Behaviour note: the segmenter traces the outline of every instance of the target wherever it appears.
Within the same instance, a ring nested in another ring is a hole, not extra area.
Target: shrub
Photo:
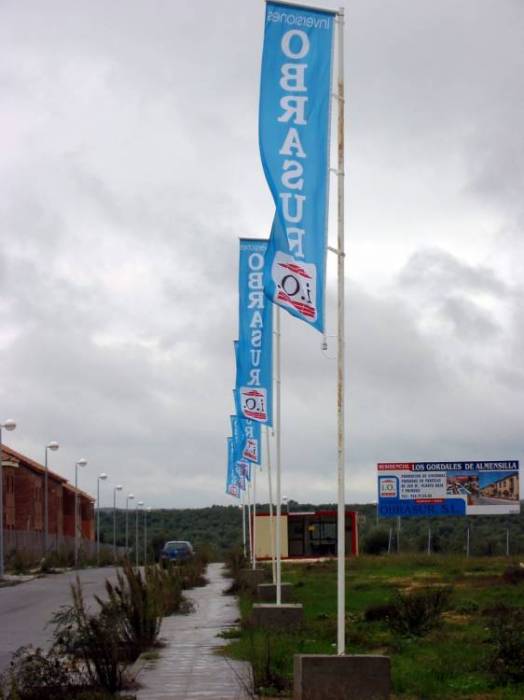
[[[503,573],[502,577],[505,583],[516,585],[519,583],[524,582],[524,568],[513,564],[508,566]]]
[[[178,564],[179,570],[182,577],[183,584],[183,588],[190,588],[204,586],[207,582],[204,573],[208,563],[205,555],[201,554],[197,554],[193,558]]]
[[[117,583],[113,584],[107,579],[105,585],[109,600],[106,602],[97,597],[97,601],[103,610],[113,614],[119,621],[123,644],[130,649],[131,656],[136,658],[141,651],[153,645],[159,634],[162,617],[164,613],[164,603],[162,587],[162,575],[157,567],[146,567],[143,575],[140,569],[134,569],[127,560],[122,570],[117,572]]]
[[[248,566],[249,562],[246,556],[245,556],[241,547],[235,547],[227,550],[225,557],[225,564],[229,575],[235,580],[239,578],[240,572]]]
[[[284,636],[266,631],[262,632],[251,629],[249,633],[248,646],[248,658],[252,666],[254,687],[255,691],[260,695],[278,695],[285,693],[291,689],[292,683],[289,673],[289,659],[293,652],[293,644]]]
[[[49,551],[42,559],[40,563],[40,569],[41,573],[53,573],[55,569],[69,567],[74,565],[74,551],[70,548],[62,547],[57,550],[54,549]]]
[[[112,605],[99,602],[101,608],[97,615],[88,613],[84,602],[81,584],[77,576],[76,584],[71,585],[73,604],[63,608],[52,618],[55,625],[55,642],[53,650],[59,654],[80,662],[85,670],[92,686],[104,689],[112,693],[123,688],[125,669],[130,660],[123,646],[124,634],[124,626],[120,610]]]
[[[244,582],[242,576],[242,571],[249,566],[249,561],[246,556],[245,556],[241,547],[235,547],[227,550],[225,557],[225,564],[227,573],[233,580],[231,585],[225,592],[228,594],[235,594],[242,590],[244,586]]]
[[[454,610],[458,613],[465,614],[470,614],[474,613],[478,611],[480,606],[476,601],[467,599],[459,602],[454,606]]]
[[[396,605],[393,603],[388,603],[384,604],[380,604],[374,605],[367,607],[364,613],[364,619],[366,622],[383,621],[388,619],[396,614]]]
[[[453,590],[449,587],[423,589],[407,593],[399,593],[393,602],[394,610],[387,620],[391,629],[398,634],[405,635],[421,636],[438,624],[442,613],[448,605]]]
[[[519,608],[511,608],[501,605],[498,609],[496,614],[492,615],[488,623],[488,627],[490,634],[489,641],[493,646],[490,664],[491,670],[500,681],[510,681],[515,682],[524,681],[524,610]]]
[[[12,550],[9,555],[6,562],[6,568],[15,574],[20,575],[27,574],[35,564],[36,560],[28,553],[22,550]]]
[[[80,674],[73,672],[55,652],[44,654],[40,648],[35,649],[30,646],[19,647],[13,656],[8,669],[0,677],[0,699],[5,700],[42,700],[42,698],[52,698],[58,700],[66,700],[70,695],[72,687],[85,681]]]
[[[378,555],[388,550],[389,536],[388,531],[382,528],[374,528],[363,541],[363,550],[365,554]]]
[[[100,547],[100,552],[97,564],[102,567],[114,565],[115,561],[112,547],[106,545]]]
[[[163,616],[168,616],[180,611],[186,602],[183,595],[183,578],[178,568],[174,566],[170,566],[166,569],[155,566],[151,568],[150,574],[151,578],[157,577],[158,579],[154,585],[160,593],[162,597]]]

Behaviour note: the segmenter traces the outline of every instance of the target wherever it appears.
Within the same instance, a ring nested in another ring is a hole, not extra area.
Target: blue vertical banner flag
[[[237,415],[230,416],[233,439],[235,443],[236,453],[239,459],[244,459],[257,464],[261,464],[261,423],[247,419],[241,418]],[[238,403],[236,397],[237,392],[234,390],[235,406]]]
[[[258,239],[244,239],[240,240],[239,279],[239,338],[235,345],[237,367],[235,392],[237,407],[237,415],[241,418],[272,425],[272,320],[273,306],[263,293],[263,272],[267,241]]]
[[[227,437],[227,464],[226,487],[226,493],[235,497],[240,497],[240,489],[234,463],[234,447],[232,437]]]
[[[259,111],[259,143],[264,172],[276,206],[264,267],[264,290],[269,299],[323,333],[324,327],[325,272],[329,199],[329,144],[334,12],[306,8],[275,2],[266,2],[266,8]]]
[[[242,420],[243,425],[244,435],[244,442],[242,455],[243,459],[247,460],[256,464],[261,464],[261,424],[251,420]]]

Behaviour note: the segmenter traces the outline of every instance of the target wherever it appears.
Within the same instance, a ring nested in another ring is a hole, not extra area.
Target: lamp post
[[[138,511],[139,507],[145,506],[143,501],[138,501],[136,505],[136,515],[135,519],[136,533],[135,554],[135,558],[136,566],[138,569],[139,563],[139,538],[138,515]]]
[[[126,499],[126,505],[125,528],[125,538],[126,558],[128,554],[128,533],[129,531],[128,522],[129,500],[131,500],[135,498],[133,494],[129,494]]]
[[[16,423],[13,419],[8,419],[0,424],[0,579],[2,579],[4,575],[4,525],[3,502],[3,472],[2,449],[2,428],[12,432],[16,427]]]
[[[116,554],[116,497],[117,491],[121,491],[123,487],[122,485],[116,485],[113,490],[113,548],[114,560],[115,564],[117,559]]]
[[[100,481],[107,479],[107,473],[101,473],[97,478],[97,540],[96,547],[97,561],[97,565],[99,565],[100,543]]]
[[[151,508],[149,507],[145,509],[144,510],[144,566],[147,566],[147,514],[151,512]]]
[[[48,536],[49,532],[48,511],[48,450],[55,451],[59,449],[59,444],[55,441],[50,441],[45,448],[45,464],[44,487],[44,556],[47,556],[48,548]]]
[[[78,565],[78,509],[78,467],[85,467],[88,461],[84,458],[82,458],[75,463],[75,516],[74,520],[75,524],[74,557],[75,569]]]

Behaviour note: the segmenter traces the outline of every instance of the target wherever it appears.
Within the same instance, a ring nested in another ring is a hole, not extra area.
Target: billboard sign
[[[477,515],[502,515],[520,512],[519,487],[519,462],[515,460],[504,461],[378,463],[378,500],[380,517],[411,516],[415,517]]]

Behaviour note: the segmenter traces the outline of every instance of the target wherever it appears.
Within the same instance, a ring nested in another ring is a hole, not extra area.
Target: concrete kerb
[[[302,604],[285,603],[280,605],[272,604],[254,604],[252,608],[250,621],[253,626],[270,630],[280,630],[299,629],[303,626],[304,618],[304,613]]]
[[[300,654],[294,656],[294,671],[293,700],[358,700],[388,700],[391,692],[391,669],[389,657],[376,655],[346,655],[338,656],[330,655]]]

